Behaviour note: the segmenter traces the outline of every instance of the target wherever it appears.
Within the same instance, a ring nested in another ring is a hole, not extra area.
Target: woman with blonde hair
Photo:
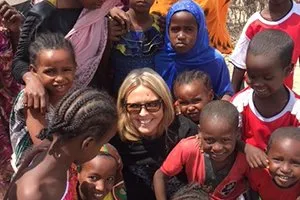
[[[152,179],[155,172],[160,166],[168,154],[177,143],[183,138],[197,134],[197,126],[190,120],[182,116],[175,116],[174,111],[172,98],[169,90],[166,84],[158,74],[149,68],[143,68],[141,69],[133,70],[126,78],[120,88],[117,102],[117,106],[119,119],[118,128],[119,134],[111,142],[118,150],[124,163],[123,174],[127,192],[127,199],[140,199],[149,200],[155,199],[154,193],[152,189]],[[180,183],[180,180],[171,180],[174,184]]]

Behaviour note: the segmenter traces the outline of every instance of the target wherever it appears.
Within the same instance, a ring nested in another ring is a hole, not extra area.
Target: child
[[[165,185],[167,178],[174,176],[184,169],[189,183],[197,183],[204,187],[213,199],[221,199],[232,200],[237,198],[247,190],[247,185],[244,177],[248,171],[248,166],[244,154],[237,151],[236,144],[239,136],[238,121],[239,114],[237,110],[233,105],[226,101],[218,100],[209,103],[204,107],[200,116],[199,136],[194,136],[181,140],[171,152],[160,168],[156,172],[154,176],[154,187],[157,200],[166,200]]]
[[[265,152],[269,138],[273,131],[280,127],[289,126],[293,126],[297,127],[300,125],[299,118],[299,110],[300,97],[290,89],[284,85],[284,80],[289,74],[292,68],[291,60],[292,58],[294,43],[287,33],[277,30],[265,30],[255,35],[251,41],[248,48],[246,61],[248,78],[248,83],[250,87],[245,89],[232,98],[232,102],[238,109],[241,115],[242,129],[242,139],[246,142],[245,151],[248,162],[251,167],[267,167],[267,160]]]
[[[284,0],[280,1],[268,0],[268,3],[265,9],[252,15],[244,27],[241,35],[231,56],[231,61],[234,67],[232,78],[232,83],[234,91],[237,92],[240,90],[243,81],[246,68],[246,58],[247,48],[250,42],[257,33],[267,29],[276,29],[281,30],[287,33],[293,40],[295,45],[292,58],[292,63],[294,67],[297,61],[300,56],[300,6],[291,0]],[[286,78],[284,83],[290,88],[293,89],[293,77],[294,71],[293,69]]]
[[[229,99],[232,92],[228,69],[224,60],[221,54],[213,48],[209,46],[208,32],[207,31],[204,14],[201,8],[193,1],[177,1],[170,9],[167,15],[166,22],[166,26],[165,47],[155,58],[155,69],[164,79],[170,88],[178,73],[187,70],[200,70],[206,72],[211,78],[213,89],[217,96],[225,99]]]
[[[10,119],[10,135],[12,147],[13,149],[12,164],[15,170],[16,170],[20,163],[19,162],[24,151],[30,146],[34,144],[39,144],[41,141],[36,137],[42,129],[46,127],[54,108],[57,103],[68,91],[72,86],[75,74],[76,64],[74,52],[71,43],[65,39],[61,34],[41,34],[31,45],[29,49],[30,57],[30,72],[37,77],[41,82],[48,94],[49,100],[49,104],[46,115],[42,114],[39,109],[35,109],[31,107],[27,107],[24,104],[24,90],[21,91],[17,97],[14,104]]]
[[[106,93],[87,88],[69,92],[61,101],[56,108],[53,118],[47,129],[44,129],[38,136],[41,140],[48,139],[51,143],[46,142],[39,146],[31,152],[22,164],[20,168],[12,182],[11,186],[4,199],[20,199],[43,200],[64,199],[69,188],[68,181],[68,170],[72,163],[80,165],[94,158],[98,153],[102,145],[107,142],[116,133],[117,112],[112,99]]]
[[[153,15],[149,13],[150,9],[153,4],[154,0],[146,0],[142,1],[136,0],[129,0],[129,9],[127,13],[130,19],[131,23],[130,31],[126,34],[122,36],[119,42],[114,45],[110,58],[112,67],[114,68],[114,80],[113,91],[116,95],[123,81],[130,71],[134,69],[146,67],[150,68],[154,68],[154,57],[157,51],[162,47],[163,41],[163,37],[160,31],[160,27],[158,25],[158,16]]]
[[[124,189],[124,183],[122,175],[122,168],[123,166],[120,155],[114,147],[107,142],[101,149],[97,156],[91,160],[85,163],[78,167],[78,180],[79,182],[77,192],[78,190],[78,199],[87,200],[91,199],[106,200],[122,200],[126,199],[126,193]]]
[[[209,200],[209,195],[202,189],[200,185],[196,184],[189,184],[179,189],[170,199],[173,200]]]
[[[269,166],[268,169],[252,169],[249,178],[248,176],[252,188],[259,193],[260,197],[264,200],[294,200],[298,197],[300,197],[300,152],[299,148],[300,144],[300,129],[293,127],[286,127],[278,129],[271,135],[267,149],[267,154],[269,162]]]
[[[180,113],[189,118],[197,124],[199,123],[199,119],[202,108],[209,102],[212,100],[214,95],[210,79],[208,75],[201,71],[193,70],[191,71],[185,71],[177,76],[174,82],[173,87],[173,91],[175,99],[175,105],[180,107]]]

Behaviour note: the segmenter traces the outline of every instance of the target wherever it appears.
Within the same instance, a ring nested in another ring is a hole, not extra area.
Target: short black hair
[[[197,80],[201,81],[208,90],[210,90],[212,89],[212,85],[211,80],[208,74],[202,71],[198,70],[187,70],[189,71],[184,71],[177,76],[173,83],[173,89],[175,92],[175,86],[186,84],[188,84],[192,82]]]
[[[170,199],[173,200],[209,200],[209,196],[207,192],[205,192],[199,184],[193,183],[195,184],[190,184],[186,185],[178,190]]]
[[[288,126],[290,127],[282,127],[277,129],[272,133],[268,142],[267,150],[268,152],[274,142],[275,141],[284,139],[288,139],[300,141],[300,128],[296,127]]]
[[[30,44],[29,50],[29,54],[30,64],[38,65],[36,64],[39,53],[43,50],[53,50],[64,49],[68,51],[72,57],[73,62],[76,64],[75,53],[72,45],[71,42],[64,38],[66,37],[60,33],[56,33],[46,32],[48,33],[43,33],[37,36],[35,40]]]
[[[237,109],[234,105],[227,101],[221,100],[214,100],[205,105],[201,112],[200,117],[200,128],[203,121],[204,120],[206,120],[214,118],[220,119],[221,118],[226,120],[234,129],[238,129],[239,121],[239,113]]]
[[[287,67],[291,64],[294,47],[294,43],[291,37],[285,32],[278,30],[272,29],[268,29],[258,33],[254,36],[250,42],[249,47],[248,45],[247,55],[250,54],[255,55],[253,56],[260,55],[270,56],[273,58],[278,58],[281,62],[283,68]]]

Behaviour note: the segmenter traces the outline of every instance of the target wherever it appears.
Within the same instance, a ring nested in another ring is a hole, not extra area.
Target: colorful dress
[[[12,155],[12,159],[11,163],[15,171],[21,163],[20,162],[23,154],[25,150],[29,147],[33,145],[33,143],[31,139],[26,125],[25,112],[23,101],[24,95],[24,90],[22,90],[18,95],[14,103],[10,118],[10,136],[13,153]],[[54,107],[50,105],[48,106],[47,112],[45,116],[46,121],[49,122],[54,113]]]
[[[9,137],[9,114],[11,110],[13,102],[13,98],[16,96],[20,89],[20,87],[13,79],[11,75],[11,65],[13,54],[12,47],[9,41],[9,35],[8,31],[0,25],[0,147],[1,145],[0,152],[0,196],[1,198],[2,189],[4,189],[3,193],[4,192],[8,182],[9,182],[11,173],[10,164],[9,165],[10,157],[12,152]]]
[[[157,22],[158,18],[156,15],[152,15],[153,17],[153,21],[152,25],[148,30],[142,31],[129,31],[126,35],[122,36],[120,41],[114,45],[111,54],[111,64],[114,69],[114,87],[113,89],[114,93],[117,93],[120,86],[125,78],[132,70],[145,67],[154,68],[154,57],[157,51],[162,48],[163,44],[163,36],[161,32]]]

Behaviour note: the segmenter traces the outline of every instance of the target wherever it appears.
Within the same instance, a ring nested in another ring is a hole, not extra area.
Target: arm
[[[240,91],[241,89],[242,83],[244,79],[244,75],[246,70],[244,69],[239,68],[234,65],[232,66],[234,66],[232,76],[232,83],[233,91],[236,93]]]
[[[268,159],[266,153],[260,149],[256,147],[246,143],[244,147],[244,151],[246,156],[247,161],[251,168],[264,168],[268,167]]]
[[[27,108],[25,111],[26,125],[31,138],[33,142],[33,144],[37,145],[41,143],[42,141],[36,137],[40,132],[40,131],[46,127],[46,122],[45,117],[42,113],[35,109]]]
[[[159,168],[155,173],[153,181],[155,194],[157,200],[167,200],[166,189],[166,183],[169,178],[168,176],[163,173]]]

